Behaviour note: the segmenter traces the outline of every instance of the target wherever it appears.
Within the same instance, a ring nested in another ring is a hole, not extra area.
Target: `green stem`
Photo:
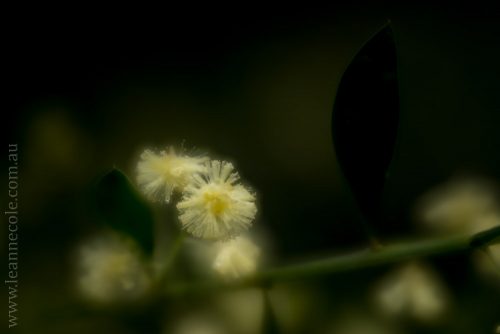
[[[233,289],[267,285],[277,282],[306,279],[342,272],[354,271],[377,266],[431,256],[442,255],[470,250],[483,247],[489,244],[500,242],[500,226],[469,236],[457,236],[419,241],[413,241],[385,246],[377,251],[366,250],[347,255],[333,256],[311,261],[284,266],[258,273],[250,277],[229,282],[224,282],[219,280],[179,283],[172,283],[167,286],[166,294],[170,296],[208,292],[224,289]]]
[[[187,236],[184,232],[180,232],[180,233],[177,237],[174,243],[166,260],[165,265],[165,272],[169,271],[174,264],[177,257]]]
[[[172,247],[171,247],[159,276],[158,277],[158,285],[161,287],[168,278],[172,268],[176,260],[184,242],[187,236],[184,232],[180,232],[180,233],[174,241]]]

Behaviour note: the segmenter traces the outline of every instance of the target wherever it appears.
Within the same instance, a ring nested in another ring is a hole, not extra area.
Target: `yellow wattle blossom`
[[[437,232],[450,233],[474,233],[479,231],[477,223],[483,216],[498,212],[499,208],[495,192],[491,185],[482,180],[468,179],[467,180],[453,181],[447,183],[431,191],[420,200],[418,208],[419,214],[419,220],[427,227]]]
[[[177,153],[174,148],[170,147],[167,150],[156,153],[151,150],[147,149],[141,154],[140,160],[137,166],[137,180],[141,189],[148,198],[153,201],[162,201],[169,203],[172,194],[174,190],[182,191],[190,181],[193,174],[203,172],[204,170],[204,163],[209,158],[203,157],[192,157],[182,154]]]
[[[497,191],[492,183],[479,179],[469,179],[449,182],[426,194],[420,202],[420,220],[425,226],[438,233],[455,233],[474,234],[500,225],[500,209]],[[492,244],[479,251],[474,252],[473,259],[480,274],[500,288],[500,244]]]
[[[417,320],[426,321],[431,321],[436,319],[443,314],[449,304],[448,297],[448,293],[443,284],[436,274],[429,268],[421,264],[414,263],[410,263],[398,269],[384,278],[378,286],[375,295],[375,301],[381,311],[391,316],[396,316],[407,315]]]
[[[228,162],[215,160],[205,163],[205,172],[194,174],[190,184],[185,187],[182,200],[176,205],[180,212],[179,218],[184,230],[196,237],[207,239],[228,239],[238,235],[249,228],[255,217],[257,210],[255,202],[255,195],[239,182],[239,177],[232,164]]]
[[[482,276],[498,288],[500,288],[500,243],[488,245],[489,246],[477,251],[473,255],[473,259],[477,269]],[[491,214],[482,216],[475,221],[474,228],[474,232],[477,232],[492,228],[500,225],[500,213],[491,213]]]
[[[136,245],[128,238],[114,234],[108,233],[96,237],[86,242],[80,247],[76,255],[77,275],[78,273],[77,287],[82,296],[91,301],[103,304],[126,301],[135,300],[146,295],[151,285],[151,278],[146,266],[140,257],[140,253]]]
[[[199,312],[184,317],[180,319],[176,319],[175,324],[166,328],[163,333],[167,334],[227,334],[231,333],[228,329],[226,323],[219,317],[211,312]]]
[[[213,269],[224,278],[231,279],[236,279],[254,273],[257,268],[260,251],[259,247],[252,242],[248,237],[239,236],[226,242],[220,242],[217,246],[218,250],[213,265]]]

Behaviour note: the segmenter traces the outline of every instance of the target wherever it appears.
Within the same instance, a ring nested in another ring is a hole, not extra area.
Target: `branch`
[[[178,283],[173,283],[168,286],[166,292],[167,296],[175,296],[208,292],[212,292],[224,289],[234,289],[258,286],[263,286],[278,282],[313,278],[330,274],[352,271],[393,263],[426,257],[461,252],[483,247],[500,242],[500,225],[491,229],[469,236],[455,236],[444,238],[408,242],[385,246],[381,249],[376,251],[363,250],[349,255],[333,256],[311,261],[284,266],[258,273],[253,276],[229,282],[218,280]]]

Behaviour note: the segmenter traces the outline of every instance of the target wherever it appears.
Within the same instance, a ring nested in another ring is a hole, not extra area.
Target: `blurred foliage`
[[[154,239],[154,223],[152,214],[149,207],[139,195],[130,183],[126,176],[117,169],[113,169],[101,178],[96,186],[95,193],[96,207],[104,222],[111,227],[132,237],[142,248],[147,255],[153,253]]]

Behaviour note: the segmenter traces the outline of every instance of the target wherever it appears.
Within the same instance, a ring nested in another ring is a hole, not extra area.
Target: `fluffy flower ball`
[[[430,321],[435,320],[445,312],[448,305],[448,293],[443,283],[433,271],[422,264],[410,263],[400,268],[383,279],[380,283],[375,296],[378,307],[388,315],[395,316],[407,315],[421,321]]]
[[[91,301],[105,304],[114,302],[118,302],[134,300],[145,295],[149,289],[151,281],[148,269],[141,259],[139,251],[134,243],[127,238],[110,233],[106,233],[98,236],[82,245],[77,254],[76,261],[78,277],[77,285],[78,289],[83,296]]]
[[[235,279],[252,274],[257,270],[258,260],[260,253],[260,248],[256,245],[247,237],[240,236],[226,242],[222,242],[217,245],[218,251],[212,268],[222,277],[229,279]]]
[[[239,177],[232,164],[228,162],[215,160],[205,163],[205,171],[193,175],[191,182],[185,187],[182,199],[177,205],[180,214],[179,218],[183,229],[194,236],[205,239],[228,239],[237,235],[249,228],[255,217],[257,210],[255,202],[255,195],[239,182]]]
[[[192,157],[178,153],[171,147],[164,151],[156,153],[148,149],[141,154],[140,160],[137,166],[137,180],[141,189],[146,196],[153,201],[162,201],[169,203],[174,190],[182,191],[190,181],[193,174],[205,171],[204,163],[209,158],[203,157]]]

